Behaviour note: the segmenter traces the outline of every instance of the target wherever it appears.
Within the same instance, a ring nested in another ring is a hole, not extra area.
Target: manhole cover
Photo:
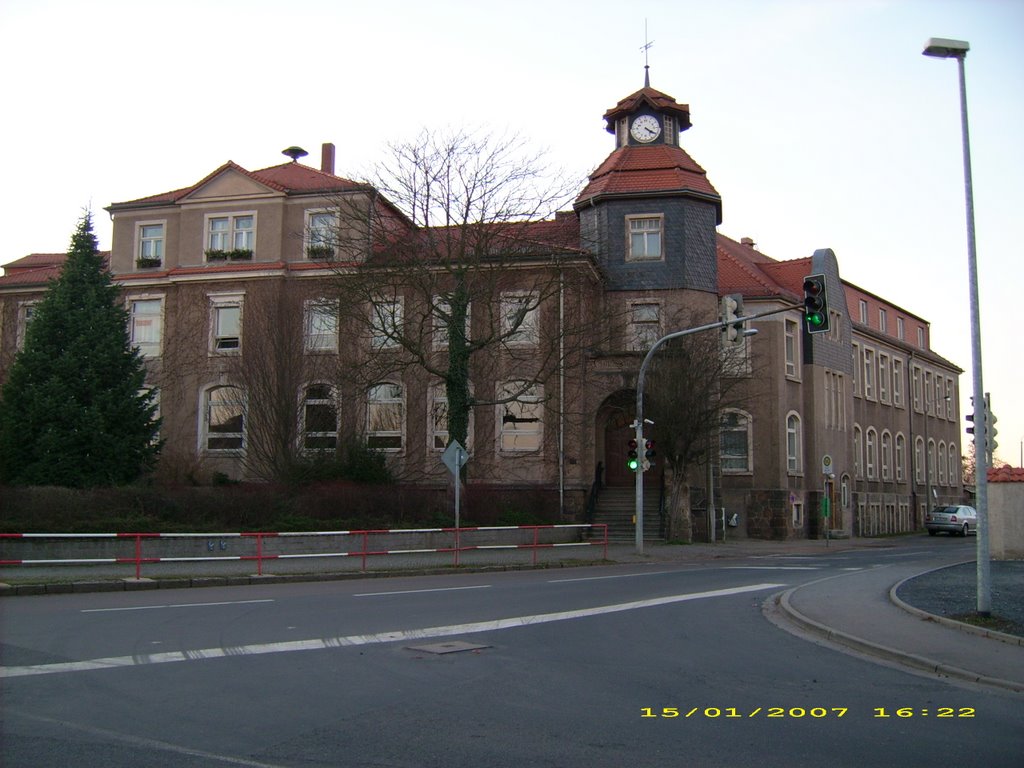
[[[467,651],[485,649],[491,646],[470,643],[462,641],[449,641],[413,647],[408,647],[409,650],[435,654],[444,654]]]

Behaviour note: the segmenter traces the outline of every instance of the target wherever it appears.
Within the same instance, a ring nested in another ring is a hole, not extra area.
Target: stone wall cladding
[[[607,275],[609,290],[690,289],[717,292],[717,259],[715,247],[715,209],[713,205],[699,201],[667,198],[608,201],[580,212],[583,244],[594,248]],[[667,258],[657,262],[627,262],[625,257],[626,243],[626,216],[664,213],[663,245]]]

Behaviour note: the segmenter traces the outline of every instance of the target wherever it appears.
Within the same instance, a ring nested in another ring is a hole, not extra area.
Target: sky
[[[191,185],[230,159],[251,171],[286,161],[280,150],[295,144],[309,151],[308,163],[317,167],[322,142],[336,143],[338,175],[367,178],[390,144],[409,140],[425,129],[462,128],[516,134],[582,181],[614,148],[600,116],[643,84],[645,41],[652,86],[690,106],[692,126],[681,144],[704,169],[723,199],[723,235],[754,238],[759,250],[778,260],[802,258],[825,246],[836,251],[843,278],[931,322],[933,350],[961,367],[961,414],[972,412],[971,348],[962,139],[956,62],[920,54],[931,36],[967,40],[971,47],[966,63],[979,279],[984,386],[997,419],[997,457],[1019,466],[1024,443],[1024,357],[1011,312],[1020,298],[1024,199],[1024,0],[594,0],[575,1],[399,0],[377,4],[344,0],[182,0],[166,4],[140,0],[1,0],[0,5],[0,147],[4,153],[0,265],[33,252],[64,252],[83,209],[91,208],[101,248],[111,247],[107,205]]]

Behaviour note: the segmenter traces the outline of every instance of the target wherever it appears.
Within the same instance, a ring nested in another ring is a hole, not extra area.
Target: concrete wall
[[[1002,560],[1017,559],[1024,559],[1024,483],[1016,482],[989,482],[988,489],[988,496],[990,535],[990,551],[993,558]]]

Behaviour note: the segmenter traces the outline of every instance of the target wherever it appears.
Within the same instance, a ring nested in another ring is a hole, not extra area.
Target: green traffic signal
[[[829,313],[825,276],[821,274],[805,276],[803,284],[803,307],[807,333],[822,333],[830,330]]]
[[[627,457],[627,467],[632,471],[637,471],[639,467],[638,444],[636,439],[630,439],[627,444],[628,448]]]

